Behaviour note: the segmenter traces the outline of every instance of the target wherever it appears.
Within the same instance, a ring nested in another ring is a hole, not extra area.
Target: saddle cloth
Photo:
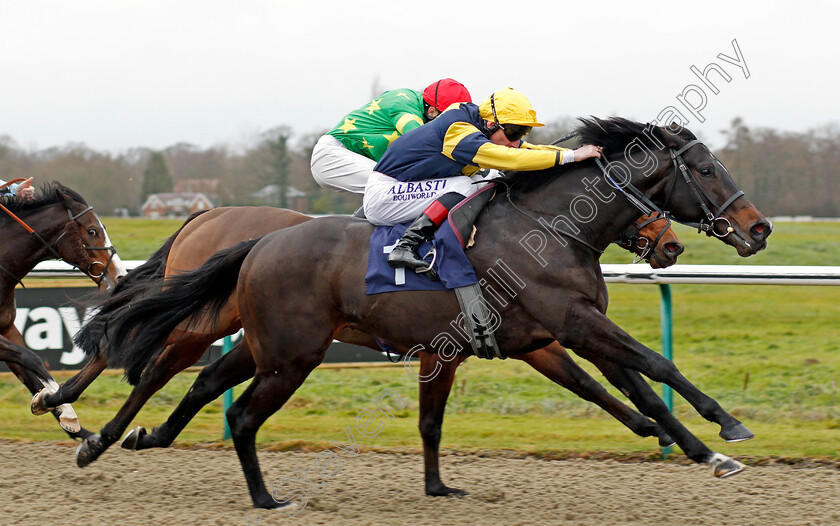
[[[417,252],[422,256],[427,253],[434,244],[437,255],[433,266],[441,281],[433,281],[423,274],[417,274],[413,270],[404,268],[396,269],[387,264],[387,256],[410,224],[408,223],[377,227],[371,235],[367,273],[365,277],[366,291],[368,295],[390,292],[415,290],[432,291],[444,291],[477,283],[477,277],[458,239],[448,222],[444,222],[435,234],[432,242],[422,244]]]
[[[491,184],[486,186],[453,208],[448,218],[436,232],[431,243],[423,243],[417,252],[423,257],[434,244],[437,255],[433,266],[441,281],[433,281],[423,274],[418,274],[410,269],[394,269],[387,264],[387,255],[408,227],[410,222],[392,226],[381,226],[376,228],[370,238],[368,269],[365,277],[367,294],[413,290],[450,290],[475,284],[477,280],[474,270],[464,252],[476,219],[481,210],[492,197],[495,185]]]

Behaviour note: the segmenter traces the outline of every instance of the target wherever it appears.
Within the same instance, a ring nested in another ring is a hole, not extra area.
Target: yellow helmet
[[[528,99],[522,93],[511,88],[507,88],[495,92],[485,99],[479,107],[480,116],[484,119],[499,124],[513,124],[531,127],[540,127],[545,125],[537,121],[536,113]]]

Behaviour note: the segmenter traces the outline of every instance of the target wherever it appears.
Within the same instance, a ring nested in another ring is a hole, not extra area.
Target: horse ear
[[[73,197],[63,190],[63,187],[56,185],[55,192],[57,196],[65,206],[68,210],[74,201]]]
[[[679,149],[685,141],[679,137],[679,135],[670,131],[667,127],[656,126],[652,126],[652,136],[659,140],[661,144],[663,144],[665,148],[670,148]]]

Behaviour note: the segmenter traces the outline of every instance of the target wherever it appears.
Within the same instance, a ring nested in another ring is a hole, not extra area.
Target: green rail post
[[[661,301],[660,308],[662,347],[662,355],[669,360],[673,360],[673,333],[672,300],[670,286],[667,284],[660,284]],[[673,412],[673,389],[669,386],[663,383],[663,399],[669,411]],[[672,452],[672,447],[662,447],[662,454],[663,459]]]
[[[232,388],[225,391],[223,395],[223,409],[224,431],[223,440],[227,440],[232,438],[229,424],[227,420],[226,414],[233,402],[233,390]],[[223,340],[222,351],[222,355],[228,353],[232,348],[232,340],[230,336],[226,336]]]

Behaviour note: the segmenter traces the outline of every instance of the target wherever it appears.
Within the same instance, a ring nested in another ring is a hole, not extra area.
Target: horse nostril
[[[679,255],[684,251],[684,247],[680,243],[674,242],[667,242],[663,247],[666,254],[670,257],[675,257]]]
[[[770,223],[766,221],[759,221],[750,228],[750,234],[755,240],[760,241],[766,239],[772,231],[772,227]]]

